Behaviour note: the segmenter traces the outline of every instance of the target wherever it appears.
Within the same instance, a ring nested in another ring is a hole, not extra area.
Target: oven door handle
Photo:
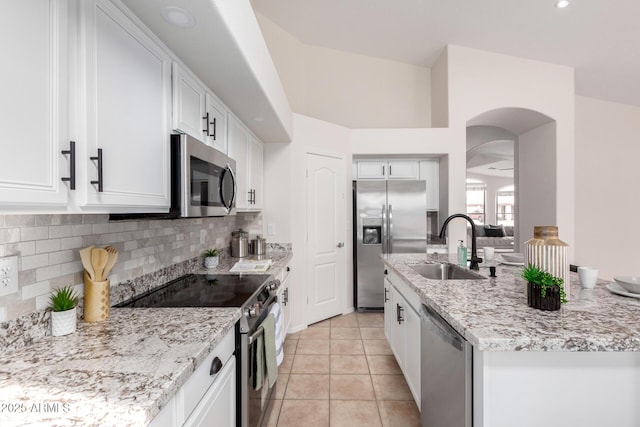
[[[264,330],[263,326],[259,326],[257,330],[255,332],[248,336],[248,344],[250,345],[261,335],[263,335],[264,331]]]

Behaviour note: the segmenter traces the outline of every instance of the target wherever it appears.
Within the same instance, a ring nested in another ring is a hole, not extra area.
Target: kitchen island
[[[386,267],[425,304],[443,318],[473,346],[473,427],[490,426],[594,426],[611,425],[632,427],[640,425],[640,410],[636,403],[640,398],[640,300],[611,294],[605,287],[606,282],[600,281],[594,290],[582,290],[572,275],[570,299],[559,311],[547,312],[533,309],[527,306],[525,282],[519,278],[520,268],[497,264],[497,277],[475,280],[428,280],[411,268],[412,264],[454,261],[447,255],[399,254],[383,256]],[[481,268],[480,275],[489,276],[488,268]]]

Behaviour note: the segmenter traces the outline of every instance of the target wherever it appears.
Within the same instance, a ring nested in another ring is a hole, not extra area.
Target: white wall
[[[303,44],[264,16],[257,14],[261,28],[293,110],[297,113],[351,128],[376,128],[429,127],[431,121],[430,68]]]
[[[292,243],[292,238],[291,224],[292,220],[292,198],[289,196],[293,190],[292,160],[292,151],[287,143],[273,144],[264,144],[264,168],[263,172],[264,180],[264,200],[263,205],[264,233],[268,242],[281,243]],[[275,235],[267,234],[269,224],[273,224],[275,228]]]
[[[508,107],[523,108],[539,112],[556,121],[556,202],[556,222],[560,229],[562,240],[570,244],[570,258],[574,251],[574,129],[574,74],[572,68],[451,45],[447,47],[449,78],[449,127],[460,136],[456,144],[463,144],[466,136],[464,131],[468,121],[485,112]],[[452,182],[450,188],[455,192],[462,191]]]
[[[448,92],[449,88],[448,79],[448,63],[447,50],[445,49],[432,66],[431,71],[431,96],[432,100],[431,105],[431,121],[433,127],[449,127],[449,122],[448,110],[449,108],[449,96]]]
[[[640,257],[640,227],[636,225],[640,204],[637,187],[640,182],[640,169],[637,164],[640,157],[640,107],[620,104],[582,97],[576,97],[576,139],[575,160],[576,166],[575,205],[576,252],[575,263],[579,265],[589,265],[599,269],[600,277],[609,279],[617,275],[640,275],[638,264]]]
[[[556,166],[556,123],[552,122],[541,126],[519,136],[518,150],[517,202],[519,215],[518,228],[520,241],[515,245],[521,244],[532,238],[534,225],[557,225],[557,195],[556,191],[558,178]],[[565,242],[566,229],[559,225],[559,238]]]

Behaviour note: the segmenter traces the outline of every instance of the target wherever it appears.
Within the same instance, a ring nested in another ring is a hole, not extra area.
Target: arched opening
[[[514,250],[521,251],[522,243],[532,237],[533,225],[556,224],[556,123],[552,118],[536,111],[520,108],[502,108],[481,113],[467,122],[467,177],[483,181],[487,184],[486,224],[513,226]],[[504,188],[513,187],[510,191]]]

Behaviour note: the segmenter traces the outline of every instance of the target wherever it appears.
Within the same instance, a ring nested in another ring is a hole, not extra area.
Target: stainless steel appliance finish
[[[426,180],[373,181],[361,181],[354,182],[355,200],[354,217],[355,280],[357,307],[359,311],[374,310],[382,310],[384,305],[383,265],[379,254],[396,253],[426,253],[426,208],[427,204],[426,193]]]
[[[236,183],[234,173],[236,162],[223,153],[187,135],[172,135],[172,144],[179,144],[179,150],[171,150],[175,157],[179,152],[180,206],[181,217],[187,217],[224,216],[235,213]]]
[[[428,306],[423,305],[421,316],[421,421],[423,426],[436,427],[472,427],[472,346],[443,319]]]
[[[231,247],[231,257],[240,258],[246,257],[249,253],[249,248],[248,233],[240,229],[239,230],[232,232]]]
[[[242,314],[236,328],[236,356],[238,365],[236,386],[237,392],[237,420],[240,427],[258,427],[267,419],[272,406],[278,382],[270,389],[266,383],[259,391],[253,390],[250,363],[250,353],[257,337],[264,333],[261,324],[277,299],[280,282],[271,275],[245,274],[217,274],[193,275],[184,276],[153,290],[117,305],[119,307],[240,307]]]
[[[261,237],[259,234],[256,238],[251,240],[250,243],[249,247],[250,249],[250,253],[256,255],[264,255],[266,252],[266,239]]]

